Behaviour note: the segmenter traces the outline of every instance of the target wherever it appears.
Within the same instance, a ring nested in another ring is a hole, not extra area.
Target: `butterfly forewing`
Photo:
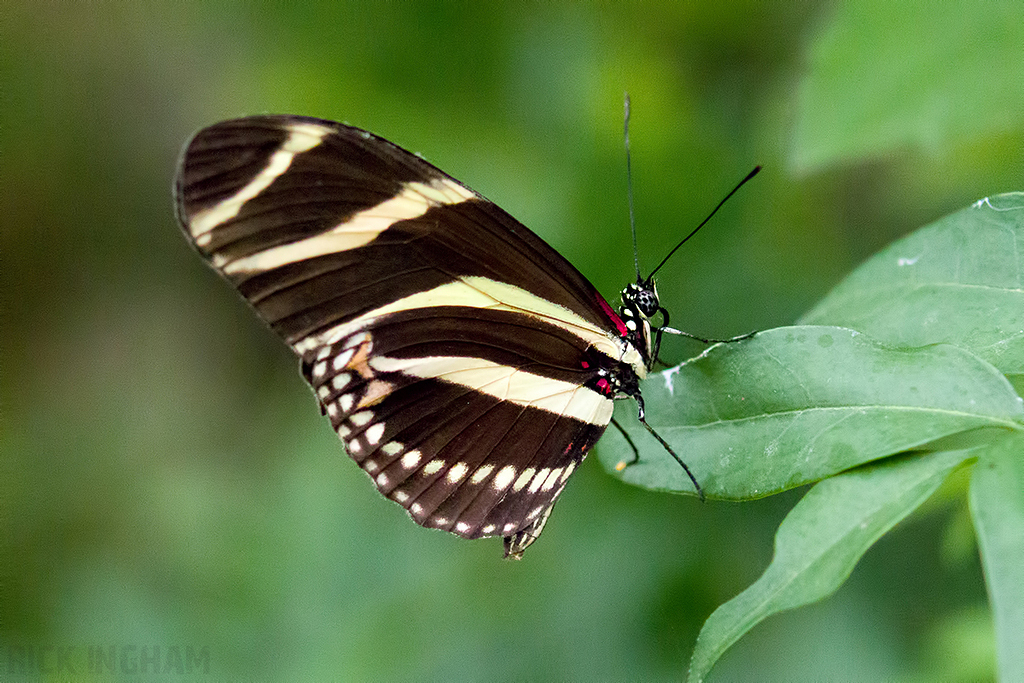
[[[611,417],[613,396],[602,376],[641,369],[622,322],[591,284],[556,251],[498,207],[414,155],[360,129],[305,117],[267,116],[227,121],[201,131],[187,146],[177,177],[178,213],[187,237],[301,358],[303,372],[352,458],[369,474],[381,492],[407,509],[416,522],[467,537],[504,536],[507,555],[518,556],[539,534],[569,476],[603,432]]]

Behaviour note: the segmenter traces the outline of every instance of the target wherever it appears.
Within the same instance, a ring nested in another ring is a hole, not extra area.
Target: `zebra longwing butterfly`
[[[621,308],[614,310],[583,275],[549,245],[499,207],[412,153],[368,132],[342,124],[306,117],[282,115],[231,119],[200,131],[187,145],[176,176],[177,212],[187,238],[301,358],[301,371],[351,457],[366,471],[382,494],[406,508],[414,522],[469,538],[503,536],[506,557],[518,557],[539,535],[568,479],[609,425],[614,399],[633,398],[642,406],[639,383],[655,363],[661,330],[649,322],[661,310],[651,277],[626,287]]]

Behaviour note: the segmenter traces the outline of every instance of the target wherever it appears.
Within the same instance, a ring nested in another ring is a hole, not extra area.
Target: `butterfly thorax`
[[[592,372],[590,378],[584,382],[585,386],[610,399],[616,400],[634,397],[639,394],[639,386],[642,375],[646,370],[640,360],[639,353],[634,350],[629,342],[624,340],[624,345],[627,350],[623,360],[614,361],[593,349],[588,350],[581,362],[583,368]]]

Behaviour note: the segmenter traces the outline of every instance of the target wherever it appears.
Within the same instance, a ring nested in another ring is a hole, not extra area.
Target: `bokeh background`
[[[656,680],[682,677],[698,628],[711,611],[755,580],[771,558],[773,531],[801,491],[745,503],[708,502],[632,489],[602,471],[595,458],[575,475],[541,539],[518,564],[500,561],[500,540],[469,542],[415,526],[399,507],[380,498],[320,417],[292,356],[185,244],[172,214],[171,181],[177,156],[190,133],[225,117],[268,112],[313,115],[358,124],[411,149],[502,205],[572,260],[612,301],[632,273],[621,127],[623,92],[633,97],[632,150],[641,260],[647,271],[757,162],[766,170],[660,273],[659,289],[676,325],[706,336],[727,336],[791,323],[872,251],[901,235],[989,194],[1024,189],[1024,33],[1017,3],[646,2],[642,3],[53,3],[12,0],[0,12],[0,678],[60,678],[56,655],[64,647],[76,677],[175,679],[174,648],[208,655],[186,678],[228,680]],[[768,620],[740,642],[716,668],[717,680],[980,680],[993,675],[991,628],[961,481],[956,480],[867,554],[845,586],[828,601]],[[126,668],[90,676],[88,653],[113,646]],[[157,647],[160,664],[132,671],[132,657]],[[683,360],[698,349],[671,339],[663,356]]]

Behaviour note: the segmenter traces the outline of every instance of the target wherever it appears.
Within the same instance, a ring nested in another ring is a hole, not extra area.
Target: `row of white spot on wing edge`
[[[576,465],[574,461],[561,468],[526,468],[520,478],[531,480],[529,492],[548,491],[558,485],[558,496]],[[517,479],[515,466],[507,465],[499,470],[489,484],[499,495]],[[451,521],[444,517],[429,518],[424,508],[415,502],[407,506],[410,512],[421,524],[438,527],[447,527]],[[375,475],[380,466],[373,459],[365,459],[362,464],[363,469],[370,475],[376,485],[384,492],[392,482],[389,475],[382,473]],[[448,484],[455,484],[467,478],[471,466],[464,462],[457,462],[443,475]],[[411,475],[422,460],[422,455],[419,450],[410,450],[397,460],[407,475]],[[477,468],[467,480],[468,484],[479,485],[494,471],[494,465],[484,464]],[[435,457],[419,469],[420,476],[434,476],[445,467],[446,461]],[[397,502],[406,506],[410,499],[409,494],[403,491],[400,484],[387,495]],[[389,442],[380,448],[387,455],[393,455],[403,450],[403,446],[395,442]],[[456,521],[452,531],[461,534],[468,534],[474,529],[466,522]],[[533,520],[546,508],[545,504],[534,508],[526,517],[527,521]],[[494,534],[498,527],[492,523],[481,528],[480,533],[485,536]],[[511,522],[504,525],[502,533],[511,533],[517,528],[517,523]]]
[[[532,480],[530,492],[547,491],[560,483],[559,492],[577,464],[572,462],[561,468],[528,468],[523,472]],[[460,461],[451,466],[443,476],[447,484],[456,484],[462,481],[471,485],[481,485],[495,469],[493,464],[484,464],[474,470],[472,476],[467,476],[472,468],[466,463]],[[446,527],[453,521],[443,517],[429,517],[428,511],[416,502],[406,505],[411,499],[403,490],[400,484],[388,494],[391,498],[406,506],[419,523],[429,526]],[[498,494],[504,492],[517,478],[517,469],[511,465],[506,465],[497,472],[488,484]],[[373,476],[379,466],[373,460],[365,460],[362,464],[377,486],[383,490],[391,484],[391,479],[383,473]],[[406,472],[411,474],[423,459],[418,449],[407,452],[397,461]],[[447,463],[439,458],[433,458],[417,471],[420,476],[435,476],[444,469]],[[452,530],[456,533],[467,534],[474,530],[468,523],[456,520]],[[404,448],[401,444],[390,442],[381,448],[391,456]],[[481,535],[493,535],[498,527],[492,523],[480,528]],[[515,522],[504,525],[502,533],[511,533],[517,526]],[[531,512],[527,519],[532,519],[544,509],[543,504]]]

